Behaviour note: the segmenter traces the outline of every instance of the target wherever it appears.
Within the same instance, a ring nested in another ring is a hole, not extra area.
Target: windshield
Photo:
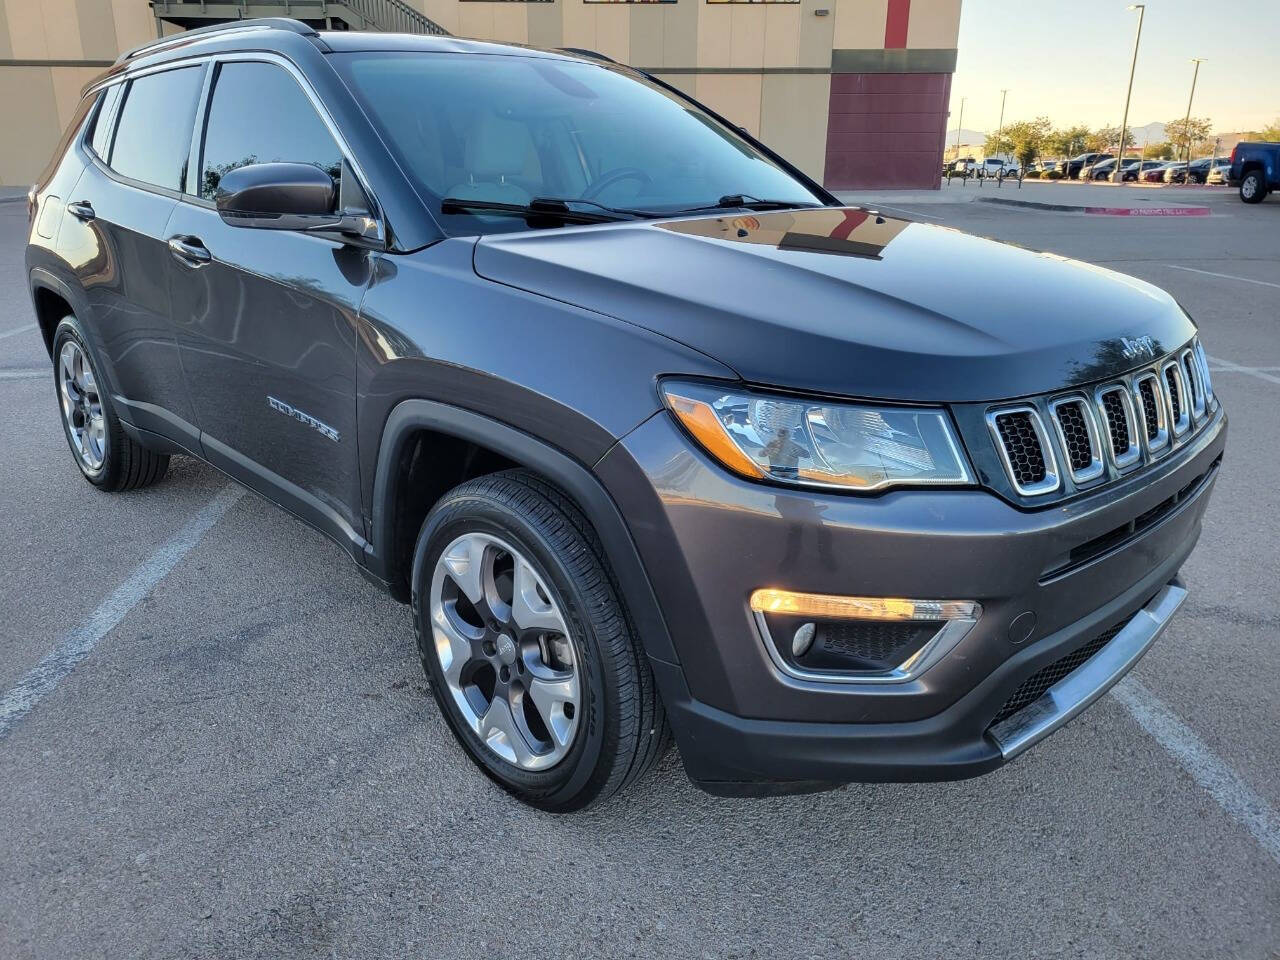
[[[639,76],[610,65],[529,56],[406,52],[361,52],[331,57],[401,166],[448,233],[456,235],[530,229],[523,217],[455,205],[440,209],[443,198],[522,206],[538,197],[592,203],[582,208],[601,212],[601,207],[662,213],[718,204],[722,196],[809,206],[824,201],[786,171],[694,105]]]

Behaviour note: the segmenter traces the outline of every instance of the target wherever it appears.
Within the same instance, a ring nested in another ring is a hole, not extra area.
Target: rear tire
[[[135,489],[151,485],[162,479],[168,469],[169,455],[148,451],[127,434],[114,410],[109,393],[98,374],[99,367],[88,345],[88,339],[76,318],[70,314],[58,324],[53,337],[53,356],[55,385],[65,435],[75,461],[83,476],[96,487],[111,492]]]
[[[1251,204],[1261,203],[1267,195],[1266,181],[1261,170],[1255,169],[1249,171],[1243,175],[1239,188],[1239,196],[1243,202]]]
[[[550,812],[569,812],[600,803],[632,784],[654,766],[671,743],[665,713],[647,660],[622,603],[601,542],[574,503],[529,471],[513,470],[476,478],[447,493],[426,517],[414,551],[412,605],[420,657],[439,708],[459,743],[487,776],[523,802]]]

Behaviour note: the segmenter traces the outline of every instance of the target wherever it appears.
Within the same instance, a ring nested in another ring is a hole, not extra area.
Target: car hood
[[[1095,381],[1138,366],[1153,356],[1133,347],[1150,342],[1157,356],[1188,341],[1195,327],[1168,294],[1148,283],[1095,266],[974,237],[949,228],[893,218],[856,208],[818,209],[614,224],[486,236],[475,245],[474,268],[482,277],[615,317],[674,339],[717,359],[754,384],[896,401],[972,402],[1019,397]]]

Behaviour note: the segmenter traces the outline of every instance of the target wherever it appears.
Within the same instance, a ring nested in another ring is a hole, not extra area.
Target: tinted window
[[[107,157],[107,147],[117,104],[123,90],[124,84],[116,84],[106,89],[102,99],[102,103],[96,114],[91,142],[91,149],[102,158]]]
[[[717,202],[731,193],[804,205],[822,202],[803,183],[707,113],[646,79],[623,69],[571,60],[474,54],[352,53],[332,57],[401,164],[428,200],[449,197],[524,205],[536,197],[582,200],[610,206],[658,212]],[[451,232],[526,229],[521,218],[442,213],[442,222]]]
[[[231,170],[254,163],[291,162],[311,164],[327,172],[337,181],[341,171],[341,152],[330,132],[297,82],[283,69],[272,64],[252,62],[230,62],[221,66],[216,80],[206,128],[201,193],[204,198],[214,200],[221,177]]]
[[[132,81],[126,93],[111,154],[110,166],[120,174],[148,183],[180,191],[185,181],[192,125],[204,74],[204,67],[188,67],[147,75]]]

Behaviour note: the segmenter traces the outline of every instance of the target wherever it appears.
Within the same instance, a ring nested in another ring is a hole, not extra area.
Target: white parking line
[[[35,329],[36,325],[34,322],[11,330],[0,332],[0,339],[2,339],[29,331]]]
[[[1195,268],[1170,264],[1164,264],[1169,268],[1211,276],[1219,278],[1265,286],[1280,289],[1280,283],[1271,282],[1213,272]]]
[[[207,532],[244,493],[239,486],[227,486],[217,494],[170,539],[139,565],[123,583],[12,689],[0,697],[0,741],[6,738],[14,726],[85,659],[99,640],[108,634],[200,541]]]
[[[1131,675],[1112,689],[1113,696],[1125,706],[1140,726],[1175,758],[1199,785],[1210,794],[1223,810],[1249,830],[1256,841],[1276,862],[1280,864],[1280,815],[1225,764],[1213,754],[1203,741],[1157,697]]]
[[[867,203],[869,204],[859,204],[863,209],[879,211],[882,210],[897,211],[912,216],[941,221],[945,219],[944,217],[909,209],[905,207],[893,206],[882,204]]]
[[[1266,371],[1262,368],[1242,366],[1221,358],[1210,356],[1210,361],[1219,365],[1220,371],[1244,373],[1275,384],[1280,384],[1280,377]]]
[[[42,379],[50,376],[53,369],[41,369],[30,369],[0,370],[0,381],[14,381],[19,380]]]

